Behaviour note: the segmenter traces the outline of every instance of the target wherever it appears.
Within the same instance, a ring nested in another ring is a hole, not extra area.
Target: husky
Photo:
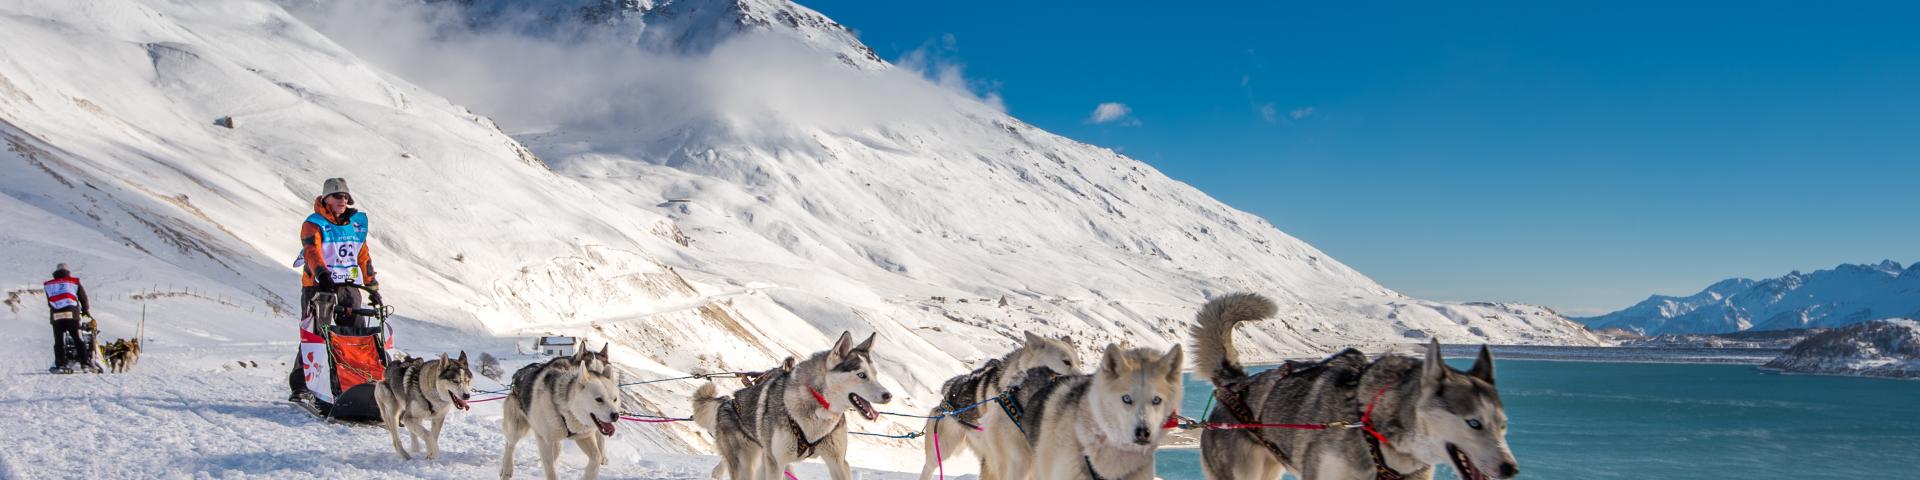
[[[699,387],[692,402],[695,423],[712,433],[722,462],[714,471],[716,477],[725,472],[734,480],[779,478],[789,465],[818,455],[824,459],[834,480],[850,480],[852,471],[846,459],[848,439],[845,411],[851,408],[870,421],[879,419],[873,403],[887,404],[894,396],[881,385],[871,357],[874,335],[855,345],[849,332],[844,332],[829,350],[815,353],[790,368],[725,397],[717,396],[717,386],[710,382]]]
[[[941,417],[928,420],[925,431],[931,434],[923,446],[925,459],[921,480],[932,478],[939,463],[974,445],[984,477],[995,466],[1006,462],[1025,463],[1030,449],[1020,431],[1007,415],[1006,410],[994,404],[984,404],[954,415],[940,416],[944,412],[964,408],[995,397],[1022,383],[1027,372],[1044,367],[1046,372],[1075,373],[1076,355],[1074,346],[1064,341],[1046,338],[1027,332],[1021,346],[1004,356],[993,360],[967,374],[951,378],[944,383],[941,390],[942,403],[932,409],[928,415]],[[1009,456],[1017,457],[1006,461],[1000,459]]]
[[[140,343],[138,339],[117,339],[101,348],[109,370],[114,373],[124,373],[137,363],[141,353]]]
[[[1021,405],[1021,430],[1032,449],[1031,461],[1026,465],[1002,466],[995,478],[1017,478],[1102,480],[1109,479],[1151,480],[1155,477],[1154,456],[1165,434],[1166,425],[1175,418],[1182,396],[1183,347],[1176,345],[1163,353],[1148,348],[1124,349],[1116,344],[1109,344],[1095,373],[1048,379],[1034,371],[1029,373],[1016,397]]]
[[[598,352],[583,350],[574,356],[558,358],[524,367],[514,373],[512,387],[503,404],[503,429],[506,445],[501,461],[500,477],[504,480],[512,477],[514,449],[518,441],[530,433],[534,434],[545,478],[556,480],[555,464],[564,440],[572,439],[589,458],[583,478],[596,479],[599,468],[607,463],[604,437],[612,436],[621,411],[621,393],[605,346]]]
[[[1235,324],[1272,317],[1277,311],[1272,301],[1255,294],[1232,294],[1212,300],[1201,309],[1193,329],[1196,375],[1213,383],[1220,406],[1207,421],[1232,423],[1343,424],[1324,430],[1265,429],[1207,430],[1201,436],[1203,470],[1208,479],[1277,479],[1290,470],[1304,480],[1355,480],[1432,479],[1434,465],[1449,461],[1463,480],[1507,479],[1518,475],[1517,463],[1505,440],[1507,419],[1494,383],[1493,358],[1484,345],[1471,369],[1461,372],[1443,364],[1438,339],[1431,342],[1423,360],[1393,354],[1371,361],[1357,350],[1347,349],[1320,362],[1287,366],[1249,375],[1239,361],[1231,337]]]
[[[408,449],[402,446],[399,430],[403,425],[412,433],[414,450],[419,450],[424,436],[426,459],[438,459],[439,453],[438,440],[446,417],[453,409],[468,410],[473,380],[466,353],[462,351],[457,359],[450,359],[444,354],[431,361],[419,358],[409,358],[387,365],[384,379],[375,384],[375,397],[385,428],[389,431],[395,451],[405,460],[413,459]],[[424,424],[429,421],[432,425],[430,429]]]

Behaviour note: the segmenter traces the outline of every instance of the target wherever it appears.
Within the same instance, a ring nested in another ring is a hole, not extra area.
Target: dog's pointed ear
[[[468,358],[467,353],[461,350],[458,358],[458,362],[463,365],[468,364]]]
[[[1037,346],[1046,344],[1044,338],[1035,334],[1030,330],[1024,332],[1024,341],[1026,346]]]
[[[875,332],[870,334],[867,338],[853,348],[852,351],[861,353],[870,354],[877,336],[877,332]]]
[[[844,331],[829,350],[826,362],[828,366],[836,365],[850,353],[852,348],[852,340],[850,332]]]
[[[602,349],[598,352],[598,356],[604,360],[610,359],[609,355],[610,343],[612,342],[603,343]]]
[[[1429,344],[1425,360],[1423,364],[1423,374],[1426,379],[1431,380],[1441,380],[1445,378],[1448,373],[1448,368],[1444,363],[1441,352],[1441,345],[1437,338],[1432,338]]]
[[[1474,363],[1471,368],[1467,373],[1471,376],[1481,379],[1490,385],[1494,383],[1494,370],[1493,359],[1489,347],[1483,344]]]
[[[1128,363],[1120,346],[1116,343],[1109,343],[1104,351],[1100,369],[1100,374],[1110,379],[1118,378],[1122,372],[1128,369]]]
[[[1161,359],[1162,366],[1165,370],[1165,374],[1168,382],[1178,385],[1180,381],[1183,372],[1184,358],[1183,348],[1180,344],[1176,343],[1171,348]]]

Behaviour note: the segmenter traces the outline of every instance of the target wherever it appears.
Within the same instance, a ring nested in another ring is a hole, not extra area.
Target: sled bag
[[[378,337],[374,335],[345,335],[336,331],[332,337],[334,372],[337,379],[338,391],[343,392],[363,383],[384,380],[384,369],[381,359],[381,348]]]
[[[299,359],[307,388],[321,402],[332,402],[335,396],[332,387],[332,363],[324,338],[311,332],[303,330],[300,333],[300,342]]]

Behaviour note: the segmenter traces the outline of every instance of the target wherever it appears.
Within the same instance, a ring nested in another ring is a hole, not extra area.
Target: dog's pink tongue
[[[454,402],[457,408],[464,411],[470,409],[469,405],[467,401],[461,399],[455,398]]]
[[[615,425],[612,423],[597,422],[599,430],[602,434],[608,436],[613,436],[615,432]]]

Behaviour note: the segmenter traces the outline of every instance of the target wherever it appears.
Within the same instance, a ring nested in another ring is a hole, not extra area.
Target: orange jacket
[[[300,237],[302,245],[302,255],[305,266],[302,270],[303,287],[311,287],[316,285],[314,272],[316,268],[323,269],[327,267],[320,250],[323,242],[320,229],[316,224],[302,220],[301,225]],[[377,285],[377,282],[368,247],[362,243],[358,256],[358,261],[367,286]],[[338,218],[331,218],[327,215],[324,203],[324,197],[316,197],[313,207],[314,212],[336,224],[340,224],[347,218],[351,218],[356,211],[350,207]]]

